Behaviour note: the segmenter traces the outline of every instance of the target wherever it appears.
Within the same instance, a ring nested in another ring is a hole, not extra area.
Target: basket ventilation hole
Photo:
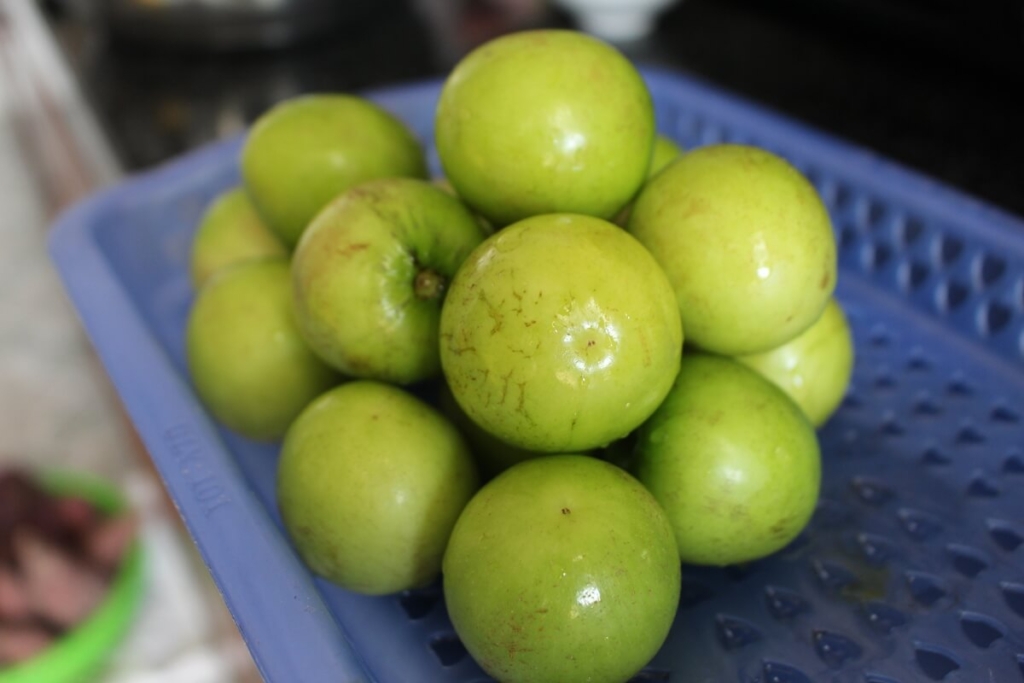
[[[440,601],[440,594],[435,592],[410,592],[400,596],[399,601],[401,606],[411,620],[418,620],[428,615]]]
[[[881,433],[887,436],[899,436],[904,435],[905,431],[901,424],[894,418],[890,417],[884,420],[880,429]]]
[[[855,660],[861,657],[863,653],[861,646],[844,636],[826,631],[816,630],[813,634],[814,647],[819,658],[830,668],[840,668],[848,662]]]
[[[917,540],[924,540],[942,531],[942,524],[938,519],[931,515],[917,510],[904,508],[898,512],[898,516],[906,532],[913,538]]]
[[[881,225],[885,217],[885,211],[882,206],[873,202],[869,202],[866,207],[863,214],[866,222],[866,226],[870,229],[876,229]]]
[[[811,679],[798,669],[789,665],[771,661],[764,661],[762,670],[765,683],[811,683]]]
[[[1012,313],[1009,307],[996,301],[993,301],[988,303],[983,310],[983,331],[990,335],[996,334],[1007,327],[1012,318]]]
[[[962,445],[973,445],[980,444],[985,442],[985,437],[975,426],[968,425],[960,429],[955,438],[955,443]]]
[[[1003,467],[1003,472],[1007,474],[1024,474],[1024,457],[1017,455],[1010,455],[1005,461]]]
[[[991,413],[991,419],[996,422],[1010,424],[1014,424],[1019,422],[1020,418],[1019,414],[1007,406],[996,406]]]
[[[846,251],[856,243],[857,239],[856,231],[852,228],[845,225],[840,231],[839,240],[839,247],[840,251]]]
[[[878,480],[861,476],[856,476],[851,481],[851,487],[854,492],[860,501],[871,506],[880,506],[886,503],[894,497],[892,489],[882,482]]]
[[[911,570],[906,572],[905,576],[909,590],[914,600],[925,607],[929,607],[945,596],[948,592],[941,579],[931,574]]]
[[[844,397],[843,402],[843,408],[851,408],[855,409],[861,407],[863,404],[862,400],[854,393],[849,393]]]
[[[771,586],[766,586],[765,593],[769,613],[777,620],[785,620],[809,611],[809,603],[797,593],[787,589]]]
[[[989,561],[985,555],[979,551],[970,547],[957,544],[950,544],[946,547],[951,557],[954,569],[964,576],[970,578],[974,578],[982,571],[989,567]]]
[[[898,547],[894,543],[883,537],[867,533],[861,533],[857,535],[857,540],[866,561],[870,564],[877,566],[882,565],[897,556],[899,553]]]
[[[1005,636],[1005,629],[993,619],[976,613],[964,613],[961,617],[961,627],[965,635],[971,643],[980,648],[987,649],[997,640]]]
[[[944,288],[944,296],[945,310],[952,311],[957,309],[964,304],[968,297],[969,291],[966,285],[956,280],[950,280]]]
[[[986,254],[981,257],[979,271],[981,282],[983,286],[989,286],[996,282],[1004,273],[1006,269],[1006,262],[1001,258]]]
[[[895,608],[880,602],[869,602],[864,604],[864,611],[867,618],[868,622],[872,629],[880,633],[887,635],[895,628],[903,625],[907,623],[906,616],[901,612]]]
[[[945,465],[950,463],[951,461],[950,457],[934,446],[926,449],[922,455],[922,462],[927,465]]]
[[[884,326],[878,325],[871,330],[869,337],[870,342],[873,346],[883,348],[889,346],[891,340],[888,332]]]
[[[812,564],[815,574],[823,587],[830,591],[840,591],[857,583],[857,577],[847,568],[837,563],[818,560],[814,560]]]
[[[629,680],[629,683],[665,683],[670,681],[671,672],[662,670],[645,669]]]
[[[836,210],[841,210],[849,206],[851,199],[851,191],[844,185],[838,185],[835,192],[834,205]]]
[[[1004,598],[1008,606],[1019,616],[1024,618],[1024,585],[1008,582],[1003,582],[1001,586]]]
[[[1016,657],[1017,663],[1021,673],[1024,677],[1024,654],[1017,654]]]
[[[999,487],[993,480],[982,474],[976,474],[971,480],[967,490],[969,496],[980,498],[993,498],[998,496],[1001,492]]]
[[[924,416],[934,416],[941,413],[941,408],[930,396],[923,396],[915,402],[913,410],[914,414]]]
[[[743,619],[727,615],[719,614],[716,618],[716,633],[721,644],[728,650],[735,650],[762,639],[762,634],[754,625]]]
[[[1024,543],[1024,538],[1018,530],[1012,527],[1010,523],[1002,520],[991,519],[987,521],[990,536],[997,545],[1005,551],[1010,552],[1014,551]]]
[[[863,254],[863,264],[866,269],[880,269],[886,266],[892,260],[893,252],[892,247],[884,243],[877,243],[879,244],[866,245]]]
[[[876,378],[874,384],[875,388],[880,390],[890,389],[896,386],[896,380],[892,373],[886,370],[880,373]]]
[[[694,581],[687,579],[682,582],[680,598],[680,606],[684,608],[692,607],[705,601],[713,597],[714,593],[712,589],[707,585],[698,581]]]
[[[464,646],[457,636],[453,635],[436,637],[430,643],[431,648],[443,666],[447,667],[455,665],[467,656],[467,652]]]
[[[974,393],[973,388],[961,377],[954,377],[947,386],[947,390],[949,394],[964,397],[969,397]]]
[[[909,360],[907,366],[909,370],[918,371],[927,371],[931,369],[931,363],[929,359],[923,355],[921,351],[916,351]]]
[[[911,217],[906,220],[902,229],[902,242],[905,246],[909,246],[915,243],[921,236],[924,230],[922,224],[918,219]]]
[[[954,237],[946,236],[941,240],[941,244],[939,250],[939,254],[942,265],[947,266],[951,265],[960,255],[963,251],[964,247],[964,243],[959,239]]]
[[[930,679],[934,681],[942,681],[950,673],[960,668],[959,662],[948,652],[943,649],[918,643],[915,648],[915,659],[922,672]]]
[[[930,273],[930,269],[927,265],[915,260],[910,263],[906,275],[906,285],[911,289],[918,289],[926,280]]]

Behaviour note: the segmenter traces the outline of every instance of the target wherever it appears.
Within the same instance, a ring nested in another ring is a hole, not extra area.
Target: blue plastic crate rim
[[[644,70],[654,97],[660,130],[688,148],[723,141],[753,143],[782,154],[812,179],[831,211],[840,249],[839,296],[854,329],[857,353],[853,382],[842,408],[820,432],[824,462],[822,499],[809,529],[780,554],[739,569],[684,568],[682,604],[669,639],[637,681],[799,683],[814,681],[873,683],[1013,681],[1024,678],[1024,342],[1024,223],[948,188],[677,73]],[[475,683],[487,679],[457,641],[438,588],[379,598],[354,595],[312,577],[291,549],[276,512],[272,490],[278,446],[252,444],[216,426],[194,396],[184,366],[184,326],[192,295],[186,271],[190,239],[198,219],[211,198],[238,181],[239,139],[214,145],[101,192],[64,215],[53,229],[50,249],[80,316],[266,680],[277,683],[358,681]],[[433,171],[440,171],[431,141],[438,81],[372,92],[370,96],[406,121],[430,149]]]

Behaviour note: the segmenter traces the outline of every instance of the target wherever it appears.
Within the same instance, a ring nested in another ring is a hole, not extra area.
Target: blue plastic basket
[[[939,680],[1001,683],[1024,678],[1024,407],[1024,223],[890,163],[677,74],[646,70],[662,130],[689,148],[719,141],[750,142],[782,153],[813,180],[832,212],[840,248],[841,275],[838,293],[854,328],[858,355],[852,386],[842,408],[823,429],[824,480],[821,504],[808,530],[780,554],[741,569],[684,568],[683,602],[668,642],[637,681],[779,683],[832,682],[887,683]],[[238,139],[206,148],[99,194],[66,213],[52,232],[51,251],[80,316],[267,681],[275,683],[361,681],[408,683],[486,681],[452,631],[438,588],[376,599],[354,595],[312,577],[288,545],[274,507],[273,484],[277,447],[254,445],[217,427],[197,401],[184,370],[183,329],[192,296],[186,266],[191,234],[204,207],[219,192],[238,181]],[[439,81],[371,93],[372,97],[404,119],[429,146]]]

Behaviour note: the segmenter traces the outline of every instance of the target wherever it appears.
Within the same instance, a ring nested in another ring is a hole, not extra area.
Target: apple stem
[[[433,269],[425,268],[419,271],[416,276],[414,282],[414,291],[417,298],[421,300],[430,300],[439,298],[446,288],[447,282],[445,277]]]

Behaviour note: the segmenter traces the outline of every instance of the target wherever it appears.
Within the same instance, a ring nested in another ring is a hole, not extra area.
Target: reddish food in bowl
[[[135,535],[135,517],[126,512],[108,513],[86,498],[52,493],[43,482],[20,470],[0,470],[0,669],[21,663],[36,656],[88,618],[103,601]]]

